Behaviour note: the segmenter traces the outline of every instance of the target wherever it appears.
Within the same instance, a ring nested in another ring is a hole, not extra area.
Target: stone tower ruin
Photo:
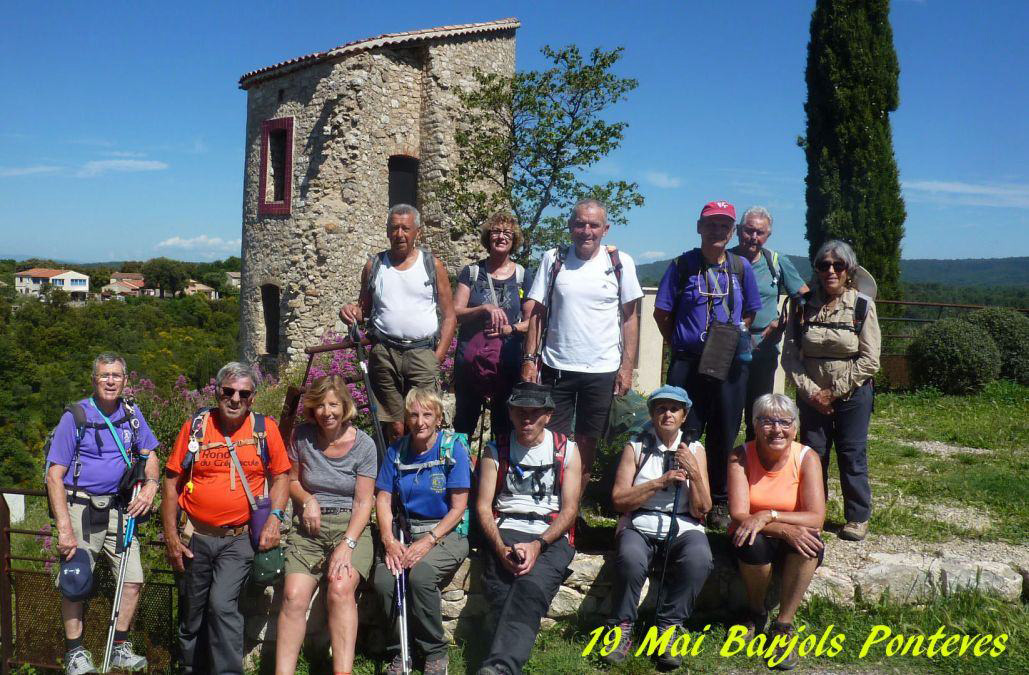
[[[426,213],[424,184],[444,177],[459,157],[453,135],[461,114],[456,89],[475,86],[474,70],[505,75],[514,74],[516,18],[495,21],[383,35],[297,58],[245,74],[238,83],[247,93],[246,153],[243,210],[241,302],[242,347],[244,360],[275,370],[298,359],[304,347],[319,343],[324,330],[333,328],[341,305],[356,300],[361,268],[371,253],[387,248],[385,218],[389,205],[412,202],[423,211],[424,242],[454,271],[480,253],[476,237],[453,237],[445,214]]]

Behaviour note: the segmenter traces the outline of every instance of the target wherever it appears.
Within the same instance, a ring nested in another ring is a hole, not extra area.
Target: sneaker
[[[621,629],[620,640],[617,646],[608,654],[601,657],[601,659],[610,664],[615,664],[623,662],[628,656],[632,646],[632,637],[633,623],[629,622],[622,622],[616,625]]]
[[[384,672],[387,675],[400,675],[404,673],[403,660],[401,654],[398,653],[389,665]],[[408,671],[412,670],[409,666]]]
[[[92,659],[91,653],[83,647],[77,647],[65,653],[65,675],[82,675],[90,673],[98,673]]]
[[[423,675],[447,675],[448,671],[449,657],[445,652],[443,655],[432,660],[426,660],[423,671]]]
[[[868,533],[869,521],[860,522],[847,522],[838,535],[840,539],[851,541],[861,541],[865,539]]]
[[[774,621],[769,632],[769,645],[777,636],[783,636],[788,639],[792,637],[794,633],[794,628],[792,624],[785,624]],[[773,666],[768,667],[779,670],[793,670],[799,663],[799,657],[794,647],[785,659]],[[772,659],[777,659],[779,655],[788,648],[785,646],[777,646],[773,653]]]
[[[672,646],[682,633],[682,627],[676,627],[675,631],[667,649],[662,653],[655,654],[656,667],[659,672],[666,672],[678,669],[682,663],[682,655],[672,655],[671,650]],[[658,635],[662,635],[668,630],[668,626],[658,626]]]
[[[731,518],[729,512],[728,507],[726,503],[715,503],[707,516],[707,527],[712,529],[725,530],[731,522]]]
[[[135,653],[131,642],[127,641],[123,641],[114,644],[111,655],[111,669],[134,672],[135,671],[144,670],[147,666],[147,659],[143,656]]]
[[[768,614],[764,612],[756,612],[749,610],[738,624],[747,628],[747,632],[743,637],[743,641],[750,642],[756,635],[764,632],[768,621]]]

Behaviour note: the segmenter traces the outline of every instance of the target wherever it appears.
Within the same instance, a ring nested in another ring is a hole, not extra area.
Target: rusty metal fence
[[[43,668],[59,669],[65,651],[61,609],[61,598],[55,587],[56,557],[37,544],[39,555],[18,554],[17,538],[51,538],[52,522],[42,529],[12,527],[10,511],[6,499],[0,497],[0,673],[5,674],[23,664]],[[131,635],[135,650],[148,658],[150,672],[168,672],[173,670],[178,592],[171,571],[147,564],[148,555],[143,555],[147,581],[137,607]],[[105,559],[95,565],[93,597],[84,604],[84,644],[98,660],[102,658],[115,587],[115,577]],[[45,503],[46,496],[44,491],[2,488],[0,495],[19,495]],[[164,547],[156,535],[158,527],[151,525],[140,536],[143,547]]]

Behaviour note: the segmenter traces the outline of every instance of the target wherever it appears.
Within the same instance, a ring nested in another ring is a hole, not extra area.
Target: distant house
[[[81,301],[86,300],[89,292],[89,276],[70,270],[38,268],[33,268],[28,270],[14,272],[16,293],[27,295],[34,295],[38,297],[47,286],[51,286],[62,289],[69,294],[72,300]]]
[[[241,273],[230,271],[226,273],[227,277],[227,286],[238,289],[241,287]]]
[[[199,294],[203,295],[209,299],[214,300],[218,298],[217,290],[207,285],[192,279],[189,279],[183,291],[184,295],[190,295]]]
[[[101,294],[106,297],[114,296],[117,297],[140,296],[143,290],[143,280],[116,280],[112,279],[111,283],[106,285],[101,288]]]
[[[116,272],[118,273],[113,273],[110,279],[110,283],[112,284],[123,281],[133,281],[144,282],[144,275],[140,273],[130,273]]]

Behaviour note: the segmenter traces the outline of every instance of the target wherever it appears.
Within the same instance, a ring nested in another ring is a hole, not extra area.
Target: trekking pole
[[[119,568],[115,592],[112,602],[112,608],[103,661],[100,673],[107,673],[109,669],[112,655],[114,639],[117,623],[120,613],[121,603],[130,549],[134,535],[135,517],[129,517],[126,524],[125,535],[122,542],[123,546],[119,561]],[[142,482],[136,482],[133,488],[131,501],[135,499],[141,490]],[[143,464],[146,460],[140,459],[139,464]]]
[[[655,614],[659,609],[660,603],[669,560],[671,547],[678,535],[678,508],[683,482],[677,482],[672,504],[671,519],[665,545],[664,558],[655,601]],[[691,429],[684,430],[682,441],[689,446],[697,434]],[[677,460],[674,464],[675,469],[680,468]]]
[[[382,431],[372,390],[366,354],[362,341],[363,337],[360,333],[357,323],[350,323],[350,340],[355,349],[359,367],[362,373],[368,403],[368,407],[374,430],[380,466],[384,459],[387,446]]]
[[[406,675],[411,674],[407,622],[406,581],[407,570],[401,569],[396,580],[396,599],[399,622],[399,633],[401,657],[403,665],[402,672]],[[399,527],[399,541],[402,546],[406,545],[403,529]]]

